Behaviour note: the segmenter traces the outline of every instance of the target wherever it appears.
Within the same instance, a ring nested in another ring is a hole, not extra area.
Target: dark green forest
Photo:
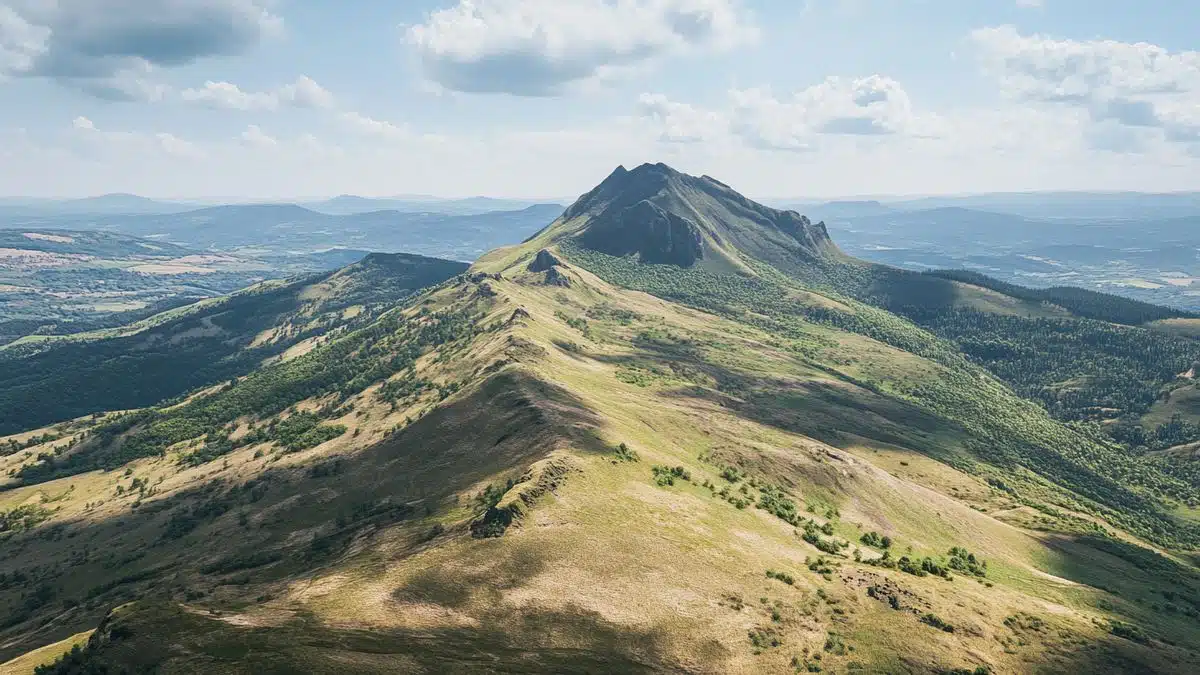
[[[1200,440],[1200,420],[1175,420],[1146,429],[1140,420],[1200,359],[1200,341],[1143,327],[1144,322],[1191,316],[1183,312],[1084,289],[1058,288],[1040,290],[1018,287],[967,271],[941,271],[924,274],[884,270],[885,283],[876,282],[866,300],[905,317],[956,345],[963,353],[1011,385],[1021,396],[1040,402],[1052,416],[1062,421],[1102,423],[1103,432],[1135,451],[1158,450]],[[1076,314],[1079,318],[1053,318],[1001,315],[960,307],[942,300],[953,290],[943,287],[948,279],[990,288],[1021,299],[1055,305]]]

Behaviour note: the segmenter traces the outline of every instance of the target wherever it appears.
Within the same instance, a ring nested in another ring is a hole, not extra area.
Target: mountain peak
[[[814,224],[794,211],[779,211],[751,201],[726,184],[709,176],[697,177],[682,173],[663,163],[645,163],[630,171],[621,165],[565,212],[563,222],[582,221],[582,227],[571,227],[571,236],[586,248],[617,256],[636,256],[644,263],[672,264],[685,267],[701,265],[723,271],[744,271],[746,257],[769,262],[810,262],[837,252],[822,224]]]

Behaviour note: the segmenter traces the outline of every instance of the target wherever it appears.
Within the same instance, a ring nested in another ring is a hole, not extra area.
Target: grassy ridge
[[[905,351],[936,359],[945,369],[937,377],[914,381],[880,379],[867,385],[920,407],[966,430],[965,446],[973,456],[1011,479],[1024,467],[1089,500],[1081,503],[1062,492],[1058,497],[1064,505],[1085,510],[1094,509],[1149,539],[1171,545],[1200,546],[1200,531],[1169,516],[1152,495],[1195,501],[1196,488],[1167,474],[1151,463],[1141,461],[1095,434],[1058,425],[1039,407],[1020,398],[961,357],[951,344],[887,312],[850,301],[848,312],[796,300],[796,290],[776,280],[728,275],[664,265],[642,265],[629,258],[618,258],[568,245],[564,251],[569,258],[609,282],[751,322],[783,335],[804,335],[803,323],[827,325],[875,339]]]

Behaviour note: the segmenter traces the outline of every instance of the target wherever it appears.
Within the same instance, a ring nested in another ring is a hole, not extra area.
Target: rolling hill
[[[38,336],[17,341],[0,351],[0,434],[108,410],[145,407],[193,389],[243,375],[267,359],[290,358],[356,327],[370,323],[384,308],[423,287],[441,282],[466,270],[466,264],[403,254],[369,254],[362,260],[335,272],[305,276],[294,280],[265,282],[231,295],[177,308],[126,326],[62,337]]]
[[[518,209],[478,211],[465,204],[459,212],[446,213],[435,210],[376,210],[348,213],[323,213],[297,204],[266,203],[258,204],[228,204],[168,213],[98,214],[74,215],[70,213],[11,221],[9,227],[108,231],[211,252],[230,252],[261,256],[308,253],[335,247],[381,251],[401,251],[450,259],[473,260],[490,249],[520,241],[560,214],[563,207],[553,204],[537,204]],[[468,203],[481,209],[492,203],[487,200],[474,200]]]
[[[368,251],[333,249],[304,254],[254,257],[245,255],[207,252],[162,241],[108,231],[41,228],[0,229],[0,346],[26,336],[71,333],[114,328],[198,301],[219,297],[266,279],[281,278],[332,270],[361,259]]]
[[[15,434],[0,465],[9,477],[0,498],[0,605],[6,613],[0,646],[13,672],[79,645],[44,673],[155,669],[160,672],[676,672],[703,673],[819,672],[960,673],[1057,672],[1195,672],[1200,666],[1197,483],[1107,435],[1100,424],[1073,420],[1025,396],[1013,362],[1054,326],[1091,329],[1095,339],[1047,350],[1064,373],[1096,359],[1136,369],[1147,364],[1121,345],[1161,335],[1164,365],[1196,344],[1176,317],[1149,315],[1110,296],[1027,296],[982,279],[908,272],[855,260],[841,252],[819,222],[752,203],[717,180],[648,165],[616,172],[531,239],[482,257],[469,271],[392,301],[294,358],[269,361],[225,383],[133,412],[115,412]],[[345,307],[369,281],[296,294]]]
[[[518,211],[537,205],[537,202],[479,197],[456,199],[441,199],[430,196],[418,196],[387,198],[370,198],[352,195],[341,195],[330,199],[314,202],[307,202],[302,205],[318,212],[336,215],[348,215],[384,211],[393,211],[415,213],[425,212],[452,215],[474,215],[504,211]]]

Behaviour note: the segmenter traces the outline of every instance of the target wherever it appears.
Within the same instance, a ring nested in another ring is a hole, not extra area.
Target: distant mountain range
[[[300,203],[311,210],[334,215],[350,215],[378,211],[423,212],[453,215],[473,215],[499,211],[514,211],[528,208],[538,203],[524,200],[501,199],[486,197],[476,197],[460,199],[441,199],[434,197],[369,198],[351,195],[343,195],[326,200]]]
[[[58,199],[11,197],[0,198],[0,219],[23,217],[50,217],[70,215],[161,214],[180,213],[206,207],[227,205],[244,206],[292,204],[293,200],[253,200],[229,199],[217,201],[206,199],[157,200],[131,194],[114,193],[77,199]],[[331,215],[350,215],[375,211],[393,210],[409,213],[436,213],[450,215],[473,215],[496,211],[510,211],[521,210],[543,202],[533,200],[493,198],[482,196],[463,198],[442,198],[426,195],[409,195],[379,198],[350,195],[341,195],[327,199],[301,199],[294,202],[309,209]]]
[[[1052,192],[1031,192],[913,197],[881,197],[869,199],[814,202],[807,200],[776,200],[772,202],[782,207],[799,210],[817,219],[874,215],[895,211],[916,211],[952,207],[996,212],[1036,219],[1117,220],[1163,219],[1200,216],[1200,192],[1170,193]]]
[[[0,227],[111,231],[211,251],[241,251],[259,255],[307,253],[336,247],[366,250],[411,252],[459,260],[472,260],[485,251],[523,239],[562,213],[560,204],[539,204],[516,210],[475,213],[449,213],[419,210],[376,210],[358,213],[330,214],[295,204],[237,204],[213,206],[173,212],[143,212],[34,213],[0,209]],[[473,201],[479,208],[486,202]],[[104,203],[121,201],[115,198]]]

